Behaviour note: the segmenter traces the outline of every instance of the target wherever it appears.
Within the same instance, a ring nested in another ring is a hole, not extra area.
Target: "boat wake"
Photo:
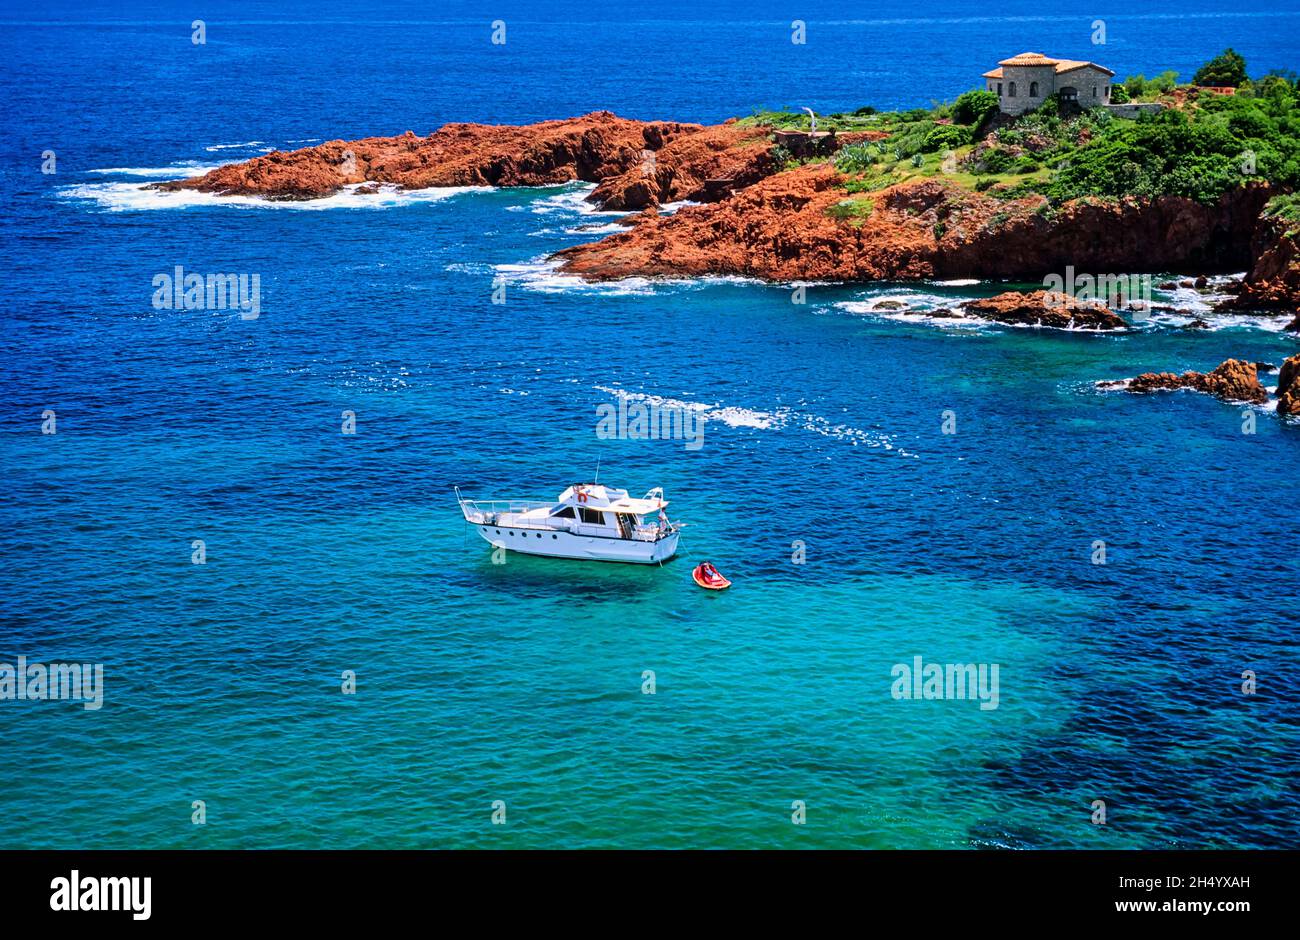
[[[794,429],[858,446],[877,448],[910,457],[918,456],[897,446],[891,435],[868,431],[830,420],[822,416],[782,406],[772,411],[759,410],[724,404],[682,400],[608,386],[596,385],[594,390],[631,402],[637,402],[659,410],[679,410],[692,412],[698,419],[720,423],[733,428],[746,428],[756,430],[775,430]]]

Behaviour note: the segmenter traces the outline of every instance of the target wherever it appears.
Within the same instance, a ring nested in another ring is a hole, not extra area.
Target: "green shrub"
[[[848,221],[859,225],[874,212],[874,202],[869,199],[849,199],[841,200],[826,209],[826,214],[832,218],[842,221]]]
[[[965,92],[957,98],[953,106],[952,115],[953,120],[961,124],[976,127],[982,124],[985,118],[999,107],[999,98],[995,93],[987,90],[978,89]]]
[[[1115,104],[1124,104],[1130,101],[1128,90],[1124,84],[1114,84],[1111,87],[1110,103]]]
[[[1239,87],[1246,79],[1246,64],[1244,58],[1230,47],[1202,66],[1193,76],[1192,83],[1199,86],[1226,87]]]
[[[876,155],[871,147],[865,144],[853,144],[845,146],[839,150],[835,157],[835,167],[840,173],[848,175],[864,173],[872,169],[876,159]]]
[[[1167,70],[1156,77],[1151,83],[1158,93],[1167,94],[1171,92],[1177,87],[1178,81],[1178,72],[1171,70]]]
[[[946,149],[951,149],[962,146],[970,142],[970,129],[957,125],[937,125],[925,135],[921,148],[921,152],[934,152]]]
[[[1016,162],[1016,158],[1007,151],[999,148],[990,148],[982,153],[977,162],[983,172],[993,174],[1002,174],[1011,172]]]

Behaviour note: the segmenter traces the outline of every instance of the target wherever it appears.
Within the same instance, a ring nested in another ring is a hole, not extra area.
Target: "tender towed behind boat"
[[[681,523],[671,522],[664,511],[667,505],[662,488],[653,488],[642,498],[631,498],[626,490],[594,484],[576,484],[563,491],[555,502],[515,500],[478,500],[463,498],[457,487],[456,495],[466,522],[475,527],[481,536],[493,546],[530,554],[564,558],[649,564],[667,560],[676,553]]]

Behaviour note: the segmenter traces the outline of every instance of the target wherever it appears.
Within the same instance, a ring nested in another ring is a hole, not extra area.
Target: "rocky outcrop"
[[[1141,393],[1165,390],[1190,389],[1210,394],[1224,401],[1262,404],[1268,401],[1267,392],[1258,380],[1256,364],[1244,360],[1229,359],[1209,373],[1189,371],[1182,374],[1168,373],[1144,373],[1131,380],[1126,387],[1130,392]]]
[[[1253,262],[1238,294],[1221,305],[1222,310],[1277,310],[1297,313],[1295,320],[1287,329],[1300,331],[1300,246],[1297,242],[1297,232],[1291,230],[1286,219],[1274,216],[1260,218],[1252,242]]]
[[[593,279],[665,275],[738,274],[776,281],[953,278],[1038,278],[1071,265],[1076,271],[1123,272],[1185,268],[1223,270],[1248,266],[1251,231],[1268,194],[1267,186],[1242,187],[1210,207],[1184,198],[1077,200],[1053,210],[1041,196],[1007,200],[965,189],[952,180],[937,178],[908,182],[872,193],[852,193],[831,164],[810,164],[770,176],[714,204],[683,209],[674,216],[558,253],[565,271]]]
[[[1076,200],[1058,207],[1035,195],[1012,199],[973,191],[946,177],[918,179],[874,192],[860,192],[827,161],[785,169],[776,165],[770,129],[730,121],[718,126],[622,119],[606,111],[528,125],[449,124],[427,136],[405,135],[332,142],[292,152],[274,152],[191,179],[154,184],[156,188],[301,200],[325,197],[351,184],[368,193],[385,184],[404,188],[553,185],[578,180],[597,184],[590,198],[603,208],[640,213],[629,231],[559,253],[564,271],[592,279],[665,275],[739,274],[769,280],[1039,279],[1050,272],[1131,272],[1184,269],[1214,271],[1250,269],[1235,308],[1297,309],[1300,275],[1295,239],[1278,219],[1259,219],[1272,190],[1266,183],[1240,187],[1210,206],[1177,197]],[[647,210],[681,200],[700,203],[667,218]],[[839,134],[837,146],[881,135],[874,131]]]
[[[275,199],[305,200],[327,196],[351,183],[391,183],[406,189],[458,186],[524,186],[559,184],[575,180],[595,182],[637,171],[654,161],[654,154],[704,129],[700,125],[671,122],[644,122],[619,118],[608,112],[598,112],[578,118],[519,126],[468,124],[448,124],[424,138],[409,131],[400,136],[331,142],[293,152],[274,152],[243,163],[224,166],[199,177],[153,185],[164,190],[188,189],[227,195],[252,195]]]
[[[1277,388],[1278,402],[1278,413],[1285,415],[1300,415],[1300,353],[1285,360],[1280,369]]]
[[[731,122],[720,126],[706,127],[696,133],[679,136],[632,168],[604,179],[589,198],[603,208],[611,210],[638,210],[680,200],[712,202],[758,181],[778,169],[772,159],[772,144],[768,139],[771,128],[744,126]]]
[[[964,309],[967,315],[1009,324],[1049,327],[1064,329],[1089,329],[1106,330],[1123,329],[1127,327],[1126,321],[1101,303],[1081,300],[1059,292],[1041,291],[1022,293],[1013,291],[966,303]]]

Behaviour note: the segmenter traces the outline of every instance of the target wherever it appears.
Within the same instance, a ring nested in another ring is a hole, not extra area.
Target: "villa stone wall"
[[[1074,87],[1078,94],[1078,104],[1082,107],[1102,106],[1109,103],[1109,90],[1113,77],[1102,71],[1088,66],[1055,75],[1055,86],[1058,91],[1064,87]]]
[[[1142,103],[1109,104],[1106,108],[1116,117],[1130,119],[1136,119],[1141,113],[1157,113],[1165,108],[1163,104],[1156,102]]]
[[[998,81],[1003,86],[1000,98],[1001,111],[1015,115],[1039,107],[1053,91],[1054,69],[1050,66],[1003,66],[1003,79],[993,80],[995,92]],[[1011,96],[1013,83],[1015,87],[1015,95]],[[1035,90],[1039,93],[1036,96],[1030,93]]]
[[[1033,65],[1029,66],[1002,66],[1003,77],[999,79],[985,78],[987,90],[999,94],[1000,110],[1007,114],[1016,115],[1038,108],[1053,93],[1065,88],[1072,88],[1076,91],[1078,104],[1082,107],[1109,105],[1110,87],[1114,77],[1093,66],[1085,66],[1058,74],[1052,66]]]

